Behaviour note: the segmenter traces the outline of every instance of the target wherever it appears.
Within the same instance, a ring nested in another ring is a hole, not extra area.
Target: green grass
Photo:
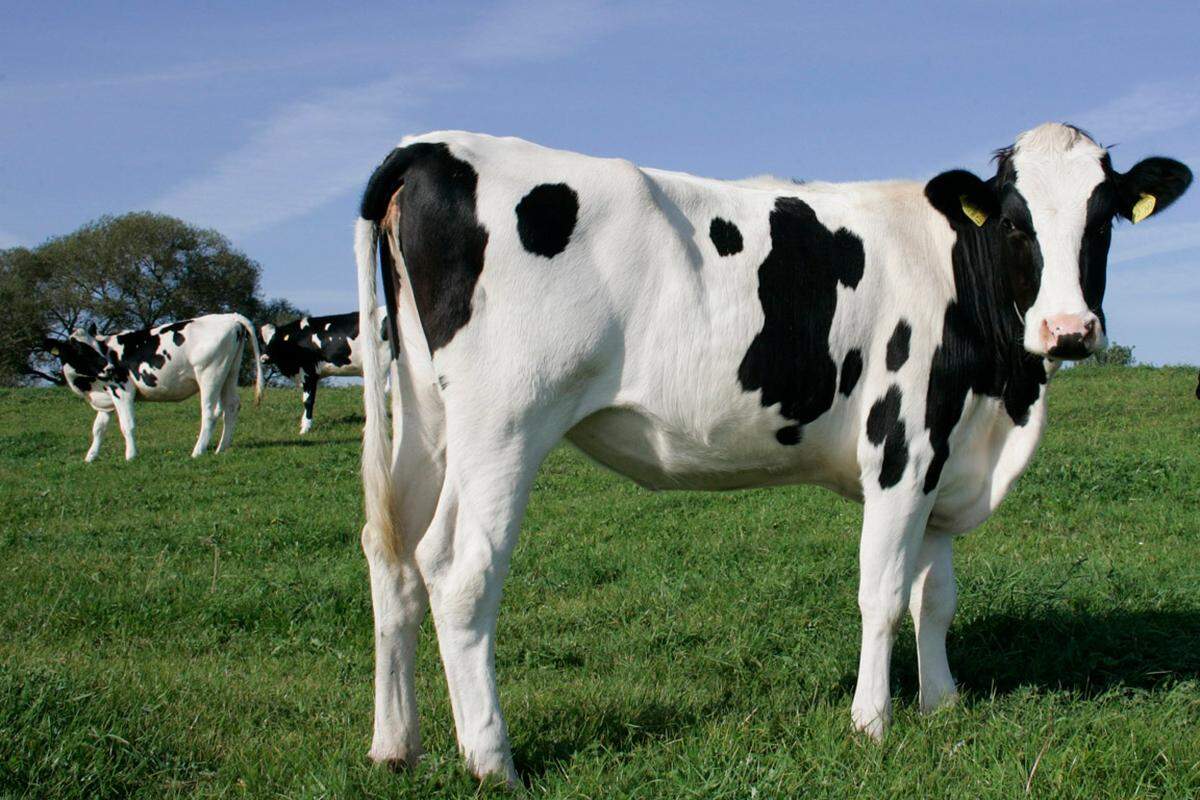
[[[964,693],[961,705],[929,717],[918,715],[912,629],[903,631],[894,660],[896,723],[882,747],[850,734],[849,711],[857,656],[856,543],[861,508],[811,487],[718,494],[651,494],[599,469],[565,447],[555,452],[541,471],[506,588],[498,645],[498,675],[518,767],[532,797],[925,797],[1002,798],[1195,797],[1200,794],[1200,410],[1189,369],[1073,369],[1053,382],[1050,434],[1030,469],[995,518],[957,545],[960,604],[949,654]],[[275,389],[260,410],[247,406],[231,453],[188,459],[199,421],[196,403],[139,406],[139,458],[124,464],[115,424],[97,463],[83,465],[92,414],[64,390],[0,391],[0,797],[467,797],[485,793],[459,766],[445,687],[428,622],[417,662],[426,761],[400,775],[370,767],[372,630],[365,562],[359,550],[358,392],[323,389],[314,433],[298,441],[296,392]]]

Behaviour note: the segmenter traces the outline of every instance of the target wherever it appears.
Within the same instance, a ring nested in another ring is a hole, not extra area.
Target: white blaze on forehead
[[[1041,324],[1048,316],[1062,314],[1084,314],[1089,311],[1080,282],[1079,255],[1086,224],[1088,202],[1094,190],[1106,177],[1101,161],[1106,151],[1078,129],[1056,123],[1046,123],[1023,134],[1016,141],[1010,161],[1016,172],[1015,186],[1027,204],[1043,263],[1039,291],[1035,302],[1026,315],[1026,347],[1036,351]]]

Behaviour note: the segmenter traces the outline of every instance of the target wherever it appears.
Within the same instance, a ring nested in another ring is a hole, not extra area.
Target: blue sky
[[[265,293],[284,296],[318,314],[355,307],[351,236],[358,192],[372,168],[404,133],[458,127],[526,138],[587,153],[625,157],[647,165],[731,178],[766,172],[812,179],[922,178],[958,165],[986,173],[988,154],[1028,127],[1047,120],[1074,121],[1111,145],[1118,170],[1152,153],[1177,157],[1200,173],[1200,3],[982,2],[861,4],[540,1],[477,3],[118,3],[0,4],[0,246],[32,245],[103,214],[151,208],[219,229],[263,266]],[[1160,218],[1115,232],[1106,303],[1111,335],[1153,363],[1200,361],[1200,187]]]

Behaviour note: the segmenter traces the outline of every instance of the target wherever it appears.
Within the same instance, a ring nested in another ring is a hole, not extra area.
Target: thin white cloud
[[[485,13],[465,37],[458,48],[458,56],[465,62],[502,62],[547,60],[564,56],[581,49],[600,37],[649,18],[655,12],[647,3],[605,3],[585,0],[511,0]]]
[[[424,88],[420,80],[398,75],[368,85],[333,91],[280,108],[256,129],[245,144],[216,161],[208,173],[183,182],[152,202],[150,207],[237,236],[259,231],[313,210],[341,194],[360,187],[371,168],[402,135],[416,127],[404,118],[420,100]],[[456,69],[517,60],[546,60],[567,55],[614,31],[649,19],[667,6],[626,3],[608,4],[587,0],[535,0],[531,2],[508,2],[484,14],[439,68],[439,88],[453,83]],[[198,65],[175,74],[147,75],[136,80],[179,80],[208,75],[220,65]]]
[[[1148,230],[1120,230],[1114,240],[1109,260],[1109,264],[1118,264],[1155,256],[1200,249],[1200,222],[1158,222],[1151,220],[1147,225]]]
[[[163,84],[207,82],[237,75],[247,75],[294,70],[310,67],[336,59],[342,60],[360,53],[357,49],[344,45],[331,45],[327,47],[261,58],[225,58],[171,65],[132,72],[115,73],[62,80],[40,81],[0,81],[0,99],[7,101],[29,101],[62,92],[117,90]]]
[[[312,211],[338,195],[360,186],[372,167],[412,124],[404,124],[404,115],[410,112],[418,93],[409,88],[419,81],[401,75],[362,86],[332,91],[309,100],[288,104],[271,115],[242,146],[218,160],[207,174],[187,180],[150,204],[153,210],[168,213],[236,237],[259,230]]]
[[[1194,79],[1185,84],[1165,83],[1143,84],[1101,106],[1070,117],[1070,121],[1102,138],[1104,145],[1134,140],[1148,135],[1176,129],[1200,120],[1200,92]]]

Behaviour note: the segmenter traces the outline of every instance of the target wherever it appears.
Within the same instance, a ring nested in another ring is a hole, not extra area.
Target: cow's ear
[[[982,227],[988,219],[998,216],[999,208],[993,187],[969,171],[953,170],[939,174],[927,183],[924,192],[928,201],[956,227],[963,226]]]
[[[261,326],[260,330],[262,341],[267,344],[269,344],[275,333],[276,329],[273,324],[268,323]]]
[[[1186,165],[1172,159],[1157,157],[1152,157],[1143,160],[1123,175],[1118,176],[1119,198],[1118,214],[1136,223],[1165,209],[1184,193],[1192,181],[1192,173]]]
[[[90,322],[88,325],[86,330],[89,336],[93,337],[93,338],[97,336],[97,327],[95,322]]]

